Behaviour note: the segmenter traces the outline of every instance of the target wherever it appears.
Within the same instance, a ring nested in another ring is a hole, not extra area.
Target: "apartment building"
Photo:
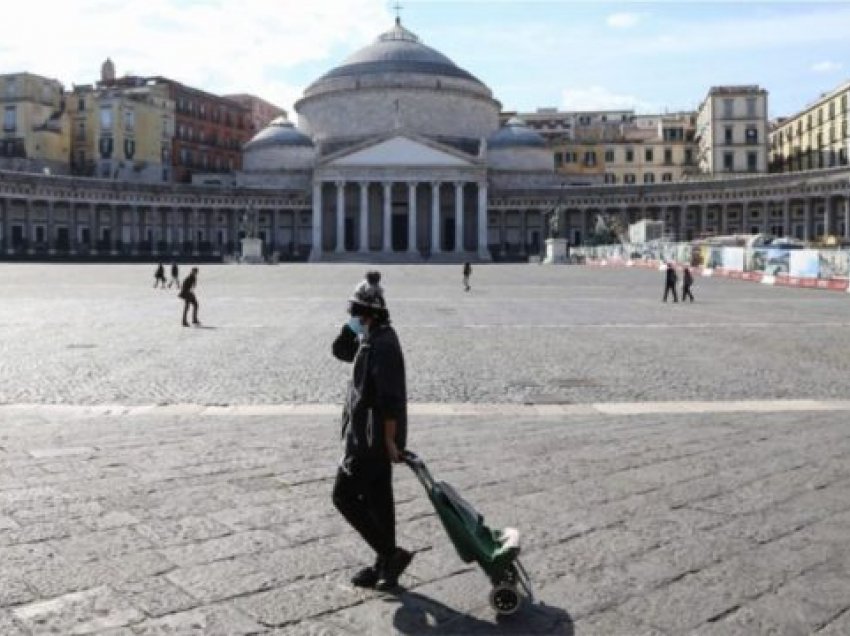
[[[69,170],[70,142],[68,114],[65,109],[63,86],[60,81],[25,72],[0,75],[0,108],[3,118],[3,126],[0,132],[0,169],[67,174]]]
[[[713,86],[698,109],[696,121],[696,138],[698,146],[698,162],[701,173],[710,175],[734,173],[766,173],[768,166],[768,92],[756,85]]]
[[[848,156],[850,156],[850,139],[848,101],[850,94],[850,82],[845,82],[833,90],[823,94],[818,99],[796,114],[776,121],[769,135],[770,149],[770,171],[775,172],[789,172],[848,165]]]

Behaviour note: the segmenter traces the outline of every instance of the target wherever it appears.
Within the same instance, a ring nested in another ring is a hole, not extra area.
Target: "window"
[[[564,153],[564,162],[567,163],[576,163],[577,161],[577,153],[573,151],[568,151]]]
[[[829,117],[830,119],[834,118],[835,114],[835,103],[836,102],[832,101],[829,104]]]
[[[554,156],[555,163],[556,167],[559,167],[563,165],[564,161],[564,157],[563,153],[559,152],[557,152]]]
[[[609,149],[605,151],[605,161],[608,162],[614,162],[615,160],[615,152],[613,149]]]
[[[847,94],[845,94],[841,96],[840,108],[842,113],[845,113],[847,110]]]
[[[672,148],[665,148],[664,151],[664,163],[667,165],[671,165],[673,162],[673,152]]]
[[[86,136],[86,132],[85,121],[79,121],[77,129],[77,140],[85,140]]]
[[[689,164],[687,165],[693,164],[693,151],[690,147],[685,149],[684,158],[685,164]]]
[[[752,118],[757,117],[756,110],[756,98],[746,98],[746,105],[747,117]]]
[[[813,122],[812,118],[812,114],[810,113],[807,117],[807,130],[811,130],[812,126],[812,122]]]
[[[16,79],[12,78],[7,80],[6,87],[6,95],[9,97],[15,97],[17,92],[17,84]]]
[[[725,144],[733,144],[733,126],[724,126],[724,140]]]
[[[624,183],[627,184],[633,184],[636,182],[636,178],[634,174],[628,173],[624,175]]]
[[[5,107],[3,124],[3,128],[4,132],[15,132],[17,127],[16,114],[16,106],[12,105]]]
[[[727,98],[723,100],[723,114],[724,118],[729,118],[733,117],[734,111],[734,102],[732,98]]]
[[[134,110],[128,109],[124,111],[124,125],[125,131],[129,132],[133,132],[135,127],[135,115]]]
[[[83,111],[85,111],[85,99],[81,97],[78,101],[78,110],[82,112]]]
[[[110,131],[112,128],[112,111],[111,106],[102,106],[100,110],[100,122],[101,130],[106,131]]]
[[[617,176],[616,174],[606,173],[604,178],[604,182],[607,184],[616,184],[617,182]]]
[[[758,129],[754,126],[747,126],[745,133],[745,139],[747,144],[758,144]]]
[[[823,108],[820,108],[818,111],[818,123],[819,125],[823,123]]]
[[[596,166],[596,153],[593,151],[586,151],[584,154],[584,166]]]
[[[626,161],[630,163],[634,161],[634,153],[633,149],[629,148],[627,148],[625,153],[625,157]]]
[[[834,126],[830,126],[829,131],[829,141],[834,143],[835,139],[835,128]]]
[[[662,174],[662,182],[672,182],[672,173],[666,172]]]
[[[758,158],[758,154],[755,152],[747,152],[747,170],[750,172],[756,172],[758,168],[758,164],[757,162]]]
[[[650,184],[655,182],[654,174],[652,173],[645,173],[643,177],[643,182],[647,184]]]
[[[734,154],[731,152],[725,152],[723,156],[723,167],[724,171],[731,172],[734,168]]]
[[[646,148],[645,151],[645,161],[649,163],[652,163],[654,159],[653,158],[653,149],[651,148]]]
[[[187,165],[189,160],[188,151],[186,148],[181,148],[180,151],[179,155],[180,159],[180,164],[183,165]]]

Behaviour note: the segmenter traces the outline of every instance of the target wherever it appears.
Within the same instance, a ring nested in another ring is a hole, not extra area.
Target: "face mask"
[[[357,335],[361,335],[364,330],[363,325],[358,317],[352,316],[348,323],[349,328]]]

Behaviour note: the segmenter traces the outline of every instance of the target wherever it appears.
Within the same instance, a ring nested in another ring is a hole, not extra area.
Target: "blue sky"
[[[770,115],[788,115],[850,77],[850,2],[709,2],[495,1],[403,0],[402,22],[423,40],[487,83],[506,109],[525,111],[547,106],[572,109],[635,108],[641,113],[695,108],[713,84],[756,83],[770,90]],[[51,6],[51,21],[42,20],[43,5],[31,3],[3,9],[11,24],[32,23],[40,28],[8,31],[0,42],[0,73],[26,70],[57,78],[67,85],[95,81],[101,61],[111,55],[120,73],[162,74],[214,92],[253,92],[289,108],[307,84],[392,25],[392,2],[383,0],[153,0],[131,4],[116,0],[78,0]],[[44,34],[42,41],[33,38],[34,31]]]

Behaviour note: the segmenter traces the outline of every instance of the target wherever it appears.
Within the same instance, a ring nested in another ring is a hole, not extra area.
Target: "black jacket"
[[[685,268],[683,274],[683,284],[686,288],[692,286],[693,282],[693,278],[690,269]]]
[[[349,466],[352,459],[370,459],[388,461],[384,436],[384,423],[388,418],[396,421],[396,445],[401,450],[405,449],[407,434],[407,402],[404,359],[399,341],[393,328],[388,323],[377,326],[360,340],[346,324],[332,346],[333,353],[338,359],[354,363],[352,377],[349,383],[342,416],[342,429],[341,434],[345,448],[344,466]]]
[[[669,267],[666,271],[666,284],[672,286],[677,282],[677,275],[675,269]]]

